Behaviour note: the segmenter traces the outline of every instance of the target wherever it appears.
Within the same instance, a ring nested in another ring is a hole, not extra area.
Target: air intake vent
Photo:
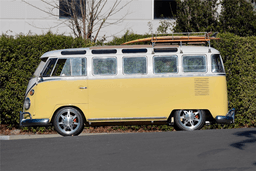
[[[209,78],[195,78],[194,80],[195,92],[195,96],[208,96],[209,94]]]

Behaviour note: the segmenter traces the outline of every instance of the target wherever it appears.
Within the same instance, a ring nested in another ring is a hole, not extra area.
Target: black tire
[[[84,120],[82,114],[76,109],[72,107],[67,107],[60,109],[55,115],[53,119],[53,124],[55,129],[60,135],[65,136],[74,136],[79,135],[82,131],[84,127]]]
[[[202,128],[204,126],[205,122],[205,115],[204,111],[200,110],[180,110],[175,112],[174,119],[175,127],[176,127],[180,130],[184,130],[189,131],[198,130]]]

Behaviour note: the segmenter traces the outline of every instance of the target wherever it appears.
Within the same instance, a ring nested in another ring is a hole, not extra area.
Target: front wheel
[[[190,131],[194,130],[198,130],[202,128],[204,126],[205,120],[205,115],[204,111],[200,110],[180,110],[176,112],[174,118],[175,125],[178,129]]]
[[[59,110],[54,117],[53,122],[54,127],[57,132],[62,135],[65,136],[79,135],[82,131],[84,127],[84,120],[82,114],[76,109],[72,107],[66,107]]]

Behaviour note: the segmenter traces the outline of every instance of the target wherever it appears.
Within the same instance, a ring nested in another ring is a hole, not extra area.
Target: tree
[[[107,21],[110,17],[118,13],[122,9],[132,1],[110,0],[53,0],[52,1],[46,0],[40,0],[44,3],[49,6],[48,10],[41,9],[41,8],[34,5],[26,0],[21,0],[33,7],[53,16],[60,17],[68,19],[63,21],[72,31],[75,36],[84,38],[85,40],[89,40],[95,42],[97,39],[101,29],[110,25],[116,24],[122,21],[127,14],[127,13],[118,19],[111,23]],[[59,12],[59,15],[53,12],[56,8]]]
[[[177,7],[176,24],[174,28],[175,33],[176,32],[207,32],[216,30],[218,16],[217,13],[218,4],[217,1],[219,0],[210,0],[212,1],[204,0],[177,0]]]
[[[222,7],[221,14],[219,20],[220,31],[223,32],[230,32],[240,36],[245,36],[256,35],[256,14],[251,3],[252,2],[248,2],[245,0],[235,0],[229,1],[231,0],[222,0],[221,3]]]

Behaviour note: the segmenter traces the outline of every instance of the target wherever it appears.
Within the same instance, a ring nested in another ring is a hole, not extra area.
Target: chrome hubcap
[[[60,130],[66,134],[71,134],[75,132],[79,127],[81,121],[80,120],[80,119],[76,113],[76,111],[71,109],[66,109],[68,110],[65,110],[58,115],[58,123],[57,125]]]
[[[192,129],[201,123],[201,112],[198,110],[195,111],[191,110],[182,110],[179,115],[180,119],[181,120],[179,120],[181,124],[187,128]]]

